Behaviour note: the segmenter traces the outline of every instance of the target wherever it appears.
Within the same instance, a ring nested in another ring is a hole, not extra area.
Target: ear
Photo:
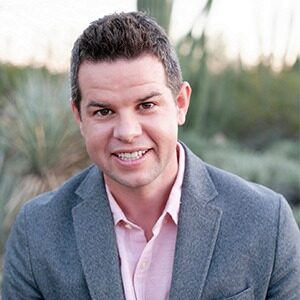
[[[79,126],[82,136],[84,136],[82,122],[82,120],[80,112],[75,104],[75,103],[71,98],[70,103],[72,112],[75,120]]]
[[[176,99],[176,104],[178,112],[177,116],[178,120],[178,125],[183,125],[185,122],[186,116],[188,109],[190,101],[190,98],[192,90],[188,82],[183,82],[181,86],[180,90]]]

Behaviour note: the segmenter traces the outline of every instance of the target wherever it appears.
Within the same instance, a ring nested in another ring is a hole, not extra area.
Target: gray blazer
[[[212,300],[228,299],[233,300],[260,299],[300,300],[300,233],[286,200],[281,196],[261,186],[247,182],[238,177],[204,163],[186,148],[186,167],[183,185],[175,257],[170,295],[170,299],[175,300],[197,299]],[[4,300],[35,299],[62,300],[109,299],[113,300],[124,299],[119,260],[112,216],[104,186],[102,172],[93,166],[72,178],[56,191],[44,194],[26,204],[18,216],[7,245],[2,293]]]

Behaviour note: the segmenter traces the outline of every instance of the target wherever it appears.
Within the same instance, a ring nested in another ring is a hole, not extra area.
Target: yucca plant
[[[173,4],[174,0],[138,0],[137,3],[137,7],[139,11],[144,11],[146,12],[156,19],[159,24],[168,32],[169,31],[171,16]]]
[[[1,133],[1,148],[6,150],[6,173],[15,184],[4,206],[5,212],[4,224],[5,230],[9,229],[21,205],[29,199],[42,192],[52,189],[63,182],[69,176],[86,165],[88,159],[76,125],[70,112],[68,101],[68,92],[66,76],[59,75],[55,76],[38,72],[29,72],[24,80],[18,84],[15,94],[10,98],[0,121]]]

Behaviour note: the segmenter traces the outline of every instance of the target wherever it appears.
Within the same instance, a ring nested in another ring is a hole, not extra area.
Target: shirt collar
[[[185,153],[183,148],[181,144],[177,143],[176,149],[178,156],[178,170],[177,175],[164,210],[161,216],[169,214],[176,225],[178,224],[178,215],[180,206],[181,190],[184,175],[185,163]],[[113,216],[115,226],[121,221],[128,223],[130,223],[126,217],[124,213],[120,207],[117,203],[110,191],[107,185],[105,185],[108,198],[111,209]]]
[[[113,216],[115,227],[120,221],[124,221],[127,223],[129,222],[126,217],[124,213],[120,207],[117,203],[115,199],[111,193],[107,185],[105,185],[108,198],[110,206]]]
[[[178,224],[178,215],[180,206],[181,192],[182,185],[183,181],[185,164],[185,153],[183,148],[180,143],[177,143],[178,163],[178,170],[176,178],[170,193],[169,196],[166,206],[163,213],[167,213],[171,216],[173,220],[176,225]]]

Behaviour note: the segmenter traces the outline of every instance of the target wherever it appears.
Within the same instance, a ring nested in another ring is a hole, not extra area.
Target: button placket
[[[139,270],[146,271],[148,266],[148,262],[146,259],[144,260],[139,263]]]
[[[127,229],[132,230],[133,229],[132,225],[128,224],[130,223],[125,223],[124,227]]]

